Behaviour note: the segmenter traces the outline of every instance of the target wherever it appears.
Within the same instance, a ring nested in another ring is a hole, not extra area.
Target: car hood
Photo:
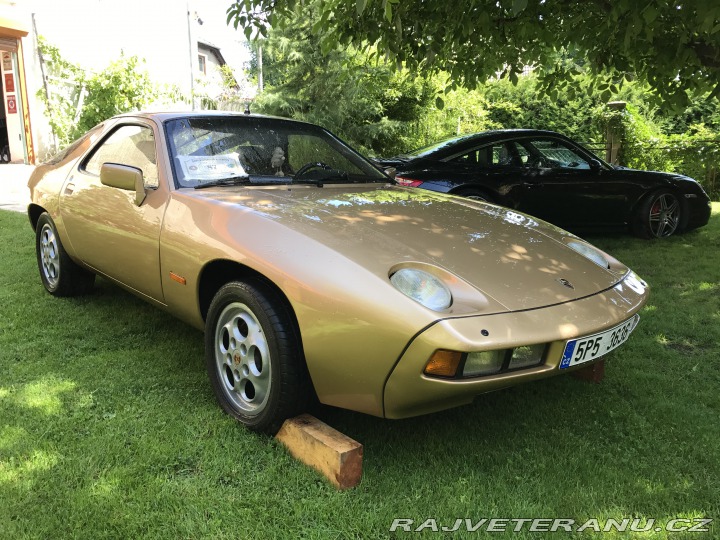
[[[320,188],[303,186],[264,188],[222,188],[191,191],[188,195],[205,199],[213,204],[232,205],[263,219],[269,219],[290,229],[285,241],[290,242],[295,233],[319,242],[369,270],[386,278],[393,267],[409,262],[435,265],[455,275],[511,311],[530,309],[565,302],[594,294],[612,287],[621,280],[627,269],[618,263],[611,269],[602,268],[567,246],[564,242],[575,237],[557,227],[502,207],[441,194],[386,185],[345,185]]]

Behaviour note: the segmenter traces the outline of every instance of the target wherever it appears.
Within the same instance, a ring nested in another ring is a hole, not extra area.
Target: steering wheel
[[[294,176],[295,179],[298,179],[307,172],[313,169],[318,168],[325,170],[334,170],[332,167],[323,162],[309,162],[304,165],[298,169]]]

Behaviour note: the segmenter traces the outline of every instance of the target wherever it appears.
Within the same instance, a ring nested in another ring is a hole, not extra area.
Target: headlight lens
[[[571,248],[596,264],[606,269],[610,267],[609,261],[607,259],[599,250],[583,242],[572,240],[566,243]]]
[[[538,345],[533,345],[517,347],[513,351],[509,365],[509,369],[518,369],[538,365],[541,363],[545,348],[545,344],[540,344]]]
[[[491,351],[474,352],[468,353],[463,369],[462,374],[464,377],[468,377],[486,375],[497,373],[502,369],[503,364],[506,354],[506,350],[495,350]]]
[[[403,268],[394,273],[390,278],[393,285],[401,292],[426,307],[433,310],[438,311],[444,310],[450,306],[452,302],[452,296],[449,289],[439,278],[425,271],[413,268]]]

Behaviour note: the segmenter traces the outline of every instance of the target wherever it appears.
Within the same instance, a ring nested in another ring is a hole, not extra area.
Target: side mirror
[[[135,191],[135,204],[140,207],[146,196],[142,171],[138,168],[129,166],[112,163],[104,163],[101,167],[100,180],[103,185],[129,191]]]
[[[602,170],[601,162],[599,160],[595,159],[590,159],[589,162],[588,161],[591,170],[598,172]]]
[[[390,178],[395,179],[396,173],[397,171],[395,167],[387,167],[383,169],[384,171]]]

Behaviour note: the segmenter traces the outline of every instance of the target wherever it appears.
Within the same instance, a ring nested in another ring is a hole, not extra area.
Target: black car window
[[[520,164],[517,154],[513,150],[512,146],[507,143],[500,143],[488,147],[488,158],[490,162],[489,164],[499,166],[519,166]]]
[[[516,156],[521,166],[527,166],[532,163],[531,152],[523,145],[517,142],[510,143],[512,151]]]
[[[474,165],[479,162],[478,157],[479,150],[475,149],[468,153],[450,160],[456,163],[468,165]]]
[[[145,187],[155,189],[158,185],[158,172],[156,162],[155,140],[152,129],[137,125],[124,125],[117,129],[97,147],[89,159],[84,165],[85,171],[99,176],[101,168],[104,163],[115,163],[135,167],[142,170]]]
[[[556,139],[534,139],[529,142],[531,148],[531,152],[539,161],[538,165],[542,167],[561,169],[570,169],[575,170],[582,169],[586,170],[591,168],[588,161],[571,147],[563,142]]]
[[[503,142],[485,146],[471,151],[452,160],[454,162],[469,165],[478,165],[481,167],[496,167],[519,166],[520,163],[517,152],[515,152],[510,144]]]

